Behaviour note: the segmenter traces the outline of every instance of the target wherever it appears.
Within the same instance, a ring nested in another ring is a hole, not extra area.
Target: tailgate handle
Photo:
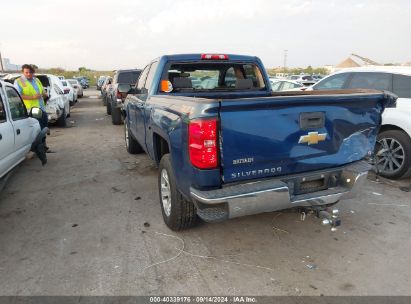
[[[299,121],[300,129],[305,130],[312,129],[316,129],[323,128],[325,124],[325,117],[324,112],[307,112],[303,113],[300,113],[300,117]]]

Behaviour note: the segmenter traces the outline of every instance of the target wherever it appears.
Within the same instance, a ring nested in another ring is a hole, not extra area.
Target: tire
[[[112,111],[110,102],[106,101],[105,103],[106,107],[106,111],[107,115],[111,115]]]
[[[127,152],[131,154],[136,154],[144,152],[141,146],[133,137],[128,127],[128,123],[126,118],[124,124],[125,140]]]
[[[67,118],[66,111],[67,110],[63,109],[63,112],[59,119],[56,121],[56,125],[62,127],[66,127],[67,125]]]
[[[114,125],[121,125],[122,122],[121,111],[120,109],[116,107],[112,107],[111,109],[112,123]]]
[[[159,199],[163,217],[165,223],[172,231],[178,231],[189,228],[195,225],[198,218],[194,204],[192,202],[185,200],[177,188],[169,154],[165,154],[162,158],[160,162],[158,178]]]
[[[375,150],[376,160],[376,164],[380,175],[387,178],[396,179],[403,177],[409,170],[411,165],[411,138],[406,133],[401,130],[388,130],[380,133],[377,138],[377,142]]]

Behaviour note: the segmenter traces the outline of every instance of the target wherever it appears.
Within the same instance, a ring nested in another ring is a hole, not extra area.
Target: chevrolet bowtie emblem
[[[321,141],[323,141],[326,139],[327,135],[327,133],[320,134],[317,132],[309,132],[308,135],[302,136],[300,138],[298,143],[301,144],[308,143],[308,145],[317,144]]]

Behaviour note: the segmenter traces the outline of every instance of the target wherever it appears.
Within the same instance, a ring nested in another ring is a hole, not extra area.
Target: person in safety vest
[[[46,112],[44,99],[48,96],[47,95],[39,79],[34,76],[35,70],[33,66],[25,63],[22,67],[22,71],[23,75],[14,81],[14,85],[19,92],[29,113],[31,108],[36,107],[40,108],[43,112],[43,116],[39,121],[41,129],[47,127],[48,123],[48,117]]]

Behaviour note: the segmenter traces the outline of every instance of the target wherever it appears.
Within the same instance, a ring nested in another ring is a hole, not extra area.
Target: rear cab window
[[[135,84],[141,72],[139,71],[129,71],[127,72],[119,72],[119,74],[117,76],[117,83],[128,84]]]
[[[172,89],[170,93],[189,92],[213,92],[236,91],[264,91],[266,87],[263,75],[260,69],[256,64],[252,63],[222,62],[172,62],[167,65],[162,75],[162,80],[167,80],[172,84]]]

